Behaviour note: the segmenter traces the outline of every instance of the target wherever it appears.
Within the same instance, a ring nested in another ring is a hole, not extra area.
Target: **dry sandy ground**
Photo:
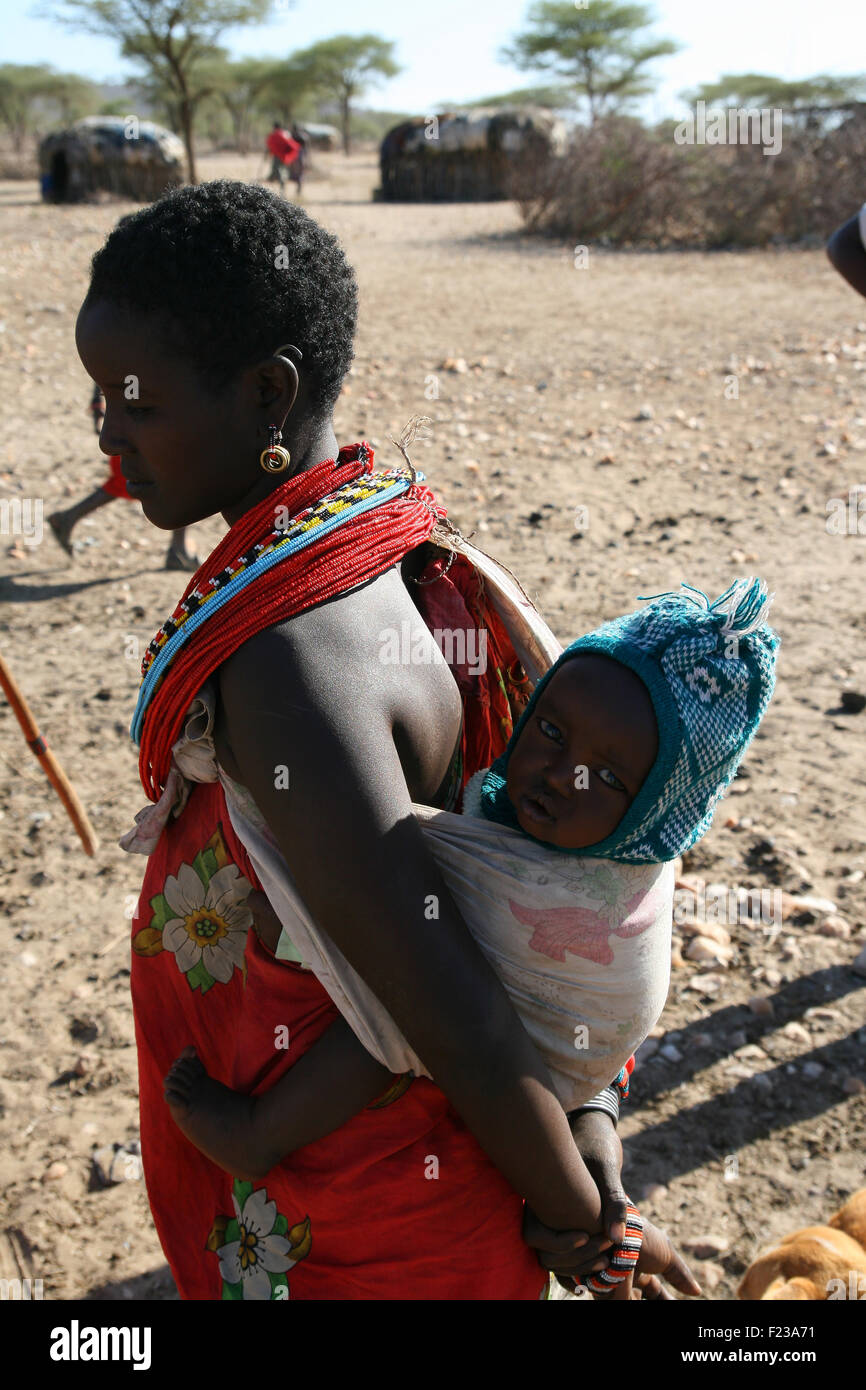
[[[779,933],[747,919],[729,923],[729,964],[685,958],[692,936],[681,934],[660,1052],[640,1062],[626,1119],[628,1188],[680,1243],[711,1236],[702,1272],[709,1299],[731,1299],[742,1269],[769,1238],[823,1219],[864,1181],[864,985],[850,965],[866,942],[865,714],[842,712],[842,690],[866,691],[866,537],[827,533],[827,503],[866,481],[866,305],[835,276],[821,253],[629,255],[592,250],[580,269],[571,248],[525,241],[510,205],[399,207],[372,204],[373,158],[324,157],[304,197],[309,210],[342,236],[361,279],[362,309],[357,361],[337,411],[341,439],[372,438],[384,460],[397,459],[386,439],[417,411],[433,417],[433,436],[415,455],[459,525],[516,571],[562,640],[685,580],[717,594],[738,574],[760,573],[776,592],[775,622],[784,640],[778,692],[743,774],[685,869],[715,883],[816,894],[835,902],[840,925],[825,908],[790,914]],[[117,502],[80,526],[77,562],[69,567],[49,536],[37,547],[2,535],[1,648],[88,808],[103,844],[89,862],[0,700],[0,901],[4,1008],[0,1040],[0,1226],[10,1229],[0,1274],[15,1274],[13,1254],[44,1282],[46,1297],[175,1297],[138,1179],[90,1190],[91,1149],[135,1139],[138,1119],[124,906],[139,888],[141,866],[114,847],[143,801],[127,731],[137,683],[134,638],[143,645],[182,589],[182,578],[161,571],[165,537],[150,529],[133,505]],[[104,472],[86,411],[88,386],[71,338],[90,256],[126,205],[62,209],[40,206],[30,185],[1,184],[0,497],[44,498],[45,513],[97,486]],[[213,160],[204,176],[255,176],[257,161]],[[201,554],[218,538],[221,521],[196,528]]]

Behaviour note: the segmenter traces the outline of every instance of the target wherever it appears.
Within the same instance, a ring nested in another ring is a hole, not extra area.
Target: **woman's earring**
[[[263,470],[268,473],[279,473],[284,471],[290,466],[291,456],[287,449],[280,447],[282,432],[273,424],[269,426],[270,434],[269,445],[260,453],[260,463]]]

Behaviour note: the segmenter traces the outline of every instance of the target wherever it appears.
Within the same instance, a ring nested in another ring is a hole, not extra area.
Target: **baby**
[[[771,602],[759,581],[738,581],[713,603],[698,590],[664,596],[574,642],[539,681],[502,757],[466,785],[463,816],[414,807],[465,921],[498,973],[547,1065],[566,1111],[584,1104],[619,1069],[659,1016],[667,994],[673,873],[671,862],[703,835],[764,714],[773,690],[778,637],[764,622]],[[165,1097],[176,1124],[202,1152],[233,1175],[258,1180],[291,1152],[329,1133],[394,1089],[395,1073],[429,1074],[376,1000],[352,987],[350,965],[310,924],[314,970],[343,1014],[271,1089],[258,1096],[237,1094],[211,1079],[191,1048],[183,1053],[166,1076]],[[300,953],[277,927],[259,934],[276,955],[298,961]],[[232,819],[275,906],[279,906],[253,850],[252,831],[232,807]],[[586,1020],[587,1039],[578,1041],[574,1017]]]
[[[501,759],[467,783],[463,817],[418,806],[415,810],[467,925],[496,968],[551,1072],[564,1109],[576,1109],[610,1080],[660,1016],[667,993],[673,860],[703,835],[770,701],[778,639],[764,621],[771,602],[759,581],[740,581],[713,603],[693,589],[684,595],[666,595],[574,642],[541,679]],[[241,1096],[212,1081],[195,1055],[182,1054],[165,1080],[165,1098],[178,1125],[201,1151],[236,1176],[263,1176],[288,1153],[329,1133],[382,1094],[398,1073],[430,1074],[370,993],[353,990],[349,963],[309,924],[314,969],[344,1015],[266,1094]],[[276,925],[262,940],[282,958],[299,960],[300,955]],[[231,810],[241,838],[246,829]]]

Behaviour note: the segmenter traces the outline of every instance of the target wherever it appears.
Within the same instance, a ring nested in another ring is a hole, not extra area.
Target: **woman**
[[[445,805],[461,749],[461,702],[456,686],[405,586],[421,570],[435,507],[421,489],[385,505],[363,491],[374,488],[364,447],[338,453],[331,412],[351,360],[357,298],[355,280],[337,242],[297,208],[254,186],[218,183],[179,190],[116,229],[98,255],[77,327],[78,353],[107,396],[102,451],[121,455],[124,476],[150,522],[171,530],[220,512],[233,529],[187,589],[187,604],[159,634],[148,657],[161,676],[142,727],[142,771],[151,797],[167,810],[177,791],[167,752],[197,680],[212,676],[217,697],[216,751],[221,768],[248,791],[273,832],[312,915],[380,998],[439,1081],[399,1082],[363,1114],[274,1170],[261,1185],[232,1181],[182,1139],[161,1103],[162,1077],[182,1047],[192,1044],[217,1078],[248,1093],[266,1089],[328,1030],[336,1010],[310,973],[281,963],[247,932],[255,875],[231,829],[218,783],[183,788],[150,857],[133,937],[132,987],[139,1047],[143,1158],[154,1217],[181,1294],[193,1298],[536,1298],[547,1288],[535,1254],[520,1238],[524,1197],[532,1207],[527,1234],[558,1269],[604,1266],[602,1225],[624,1220],[612,1127],[597,1113],[577,1120],[577,1134],[602,1190],[593,1187],[551,1083],[500,985],[466,931],[411,816],[411,800]],[[262,558],[279,508],[328,530],[346,506],[360,512],[351,529],[336,531],[313,565],[272,570],[212,618]],[[423,662],[384,665],[377,634],[406,623]],[[574,1225],[589,1185],[594,1196],[594,1240],[580,1244]],[[135,404],[125,401],[121,383],[133,372],[141,385]],[[676,1259],[671,1276],[688,1292],[696,1288]]]

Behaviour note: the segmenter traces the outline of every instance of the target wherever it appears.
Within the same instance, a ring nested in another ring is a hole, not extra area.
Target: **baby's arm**
[[[395,1077],[367,1053],[343,1018],[338,1018],[283,1077],[259,1097],[236,1092],[209,1077],[193,1048],[186,1048],[166,1076],[164,1097],[179,1128],[207,1157],[235,1177],[258,1182],[288,1154],[336,1130],[386,1092]]]

